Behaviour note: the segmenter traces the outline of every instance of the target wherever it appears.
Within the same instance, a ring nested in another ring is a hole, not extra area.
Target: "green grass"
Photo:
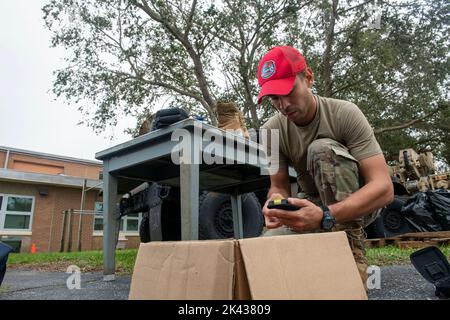
[[[87,251],[83,252],[63,253],[10,254],[8,261],[8,267],[13,268],[23,268],[36,269],[46,271],[65,271],[69,265],[77,265],[84,272],[101,271],[103,267],[103,256],[101,251]],[[378,266],[410,263],[409,257],[411,253],[418,249],[401,249],[391,246],[380,248],[371,248],[366,250],[369,265],[378,265]],[[116,266],[118,274],[132,274],[137,253],[137,249],[130,249],[128,250],[120,250],[116,251]],[[446,257],[450,256],[450,246],[440,248]]]
[[[75,265],[79,267],[82,272],[101,271],[103,267],[103,255],[102,251],[85,251],[83,252],[59,253],[38,253],[34,254],[28,253],[16,253],[10,254],[8,261],[8,267],[17,268],[29,268],[53,271],[65,271],[69,265]],[[118,273],[132,273],[137,253],[137,249],[131,249],[127,250],[120,250],[116,251],[116,267]]]
[[[366,249],[366,255],[370,266],[371,265],[379,265],[377,266],[400,264],[405,264],[410,263],[409,255],[419,249],[401,249],[397,247],[391,246],[387,246],[380,248],[374,248]],[[439,248],[447,258],[450,254],[450,246],[444,246]]]

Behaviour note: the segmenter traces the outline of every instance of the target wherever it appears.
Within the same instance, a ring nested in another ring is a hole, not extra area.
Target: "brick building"
[[[98,250],[102,249],[102,199],[101,195],[102,183],[101,176],[102,162],[79,159],[0,146],[0,240],[14,247],[17,252],[29,252],[33,243],[36,247],[36,252],[42,252],[57,251]],[[138,228],[141,218],[138,214],[122,219],[119,239],[122,247],[131,248],[136,248],[139,244]],[[86,214],[80,215],[76,210],[81,210],[81,201],[83,192],[84,196],[83,209]],[[75,213],[66,213],[72,209]]]

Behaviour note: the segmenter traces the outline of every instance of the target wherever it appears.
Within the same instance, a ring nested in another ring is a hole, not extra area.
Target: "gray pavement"
[[[438,300],[434,293],[435,291],[435,287],[424,279],[416,270],[412,265],[408,264],[409,265],[398,265],[381,267],[381,282],[380,289],[375,289],[369,290],[369,300]]]
[[[70,274],[59,272],[47,272],[27,271],[7,270],[3,283],[0,289],[0,300],[124,300],[128,299],[131,278],[129,275],[117,276],[115,281],[103,281],[103,277],[102,273],[82,273],[80,276],[80,289],[75,289],[69,290],[66,282]]]
[[[131,277],[129,275],[117,276],[116,281],[105,282],[101,273],[81,273],[81,289],[76,289],[68,290],[66,282],[70,274],[54,272],[45,272],[14,270],[7,270],[4,281],[0,290],[0,300],[27,300],[31,299],[36,300],[123,300],[128,298]],[[387,266],[381,268],[381,282],[380,289],[375,289],[369,290],[369,300],[424,300],[437,299],[434,295],[434,286],[424,280],[411,265],[397,265],[395,266]]]

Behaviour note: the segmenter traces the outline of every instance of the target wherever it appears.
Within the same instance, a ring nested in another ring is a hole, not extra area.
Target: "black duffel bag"
[[[163,109],[156,112],[152,123],[151,131],[167,127],[168,126],[175,123],[188,118],[189,117],[188,113],[184,110],[180,108],[170,108],[168,109]]]

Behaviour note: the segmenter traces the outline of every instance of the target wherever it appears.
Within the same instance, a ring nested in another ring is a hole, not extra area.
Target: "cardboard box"
[[[164,299],[191,300],[218,299],[222,300],[237,299],[254,299],[258,300],[289,299],[368,299],[344,232],[323,233],[251,238],[240,240],[225,240],[158,242],[145,243],[140,245],[131,284],[129,299]]]

